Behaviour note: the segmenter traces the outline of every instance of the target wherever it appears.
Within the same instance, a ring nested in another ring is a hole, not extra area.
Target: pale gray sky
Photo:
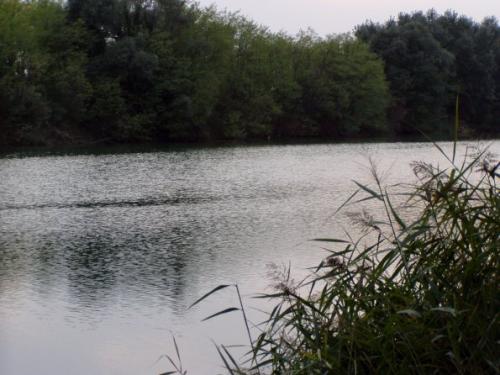
[[[426,10],[432,8],[440,12],[451,9],[480,21],[486,16],[494,16],[500,19],[500,0],[197,0],[203,7],[215,3],[219,9],[226,9],[232,11],[240,11],[244,15],[263,25],[268,26],[274,31],[283,30],[295,35],[300,29],[312,28],[321,35],[349,32],[357,25],[368,19],[375,21],[385,21],[391,16],[395,16],[402,11]]]

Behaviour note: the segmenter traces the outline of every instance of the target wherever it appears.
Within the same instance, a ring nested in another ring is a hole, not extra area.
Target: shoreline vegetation
[[[223,319],[222,315],[240,311],[250,339],[246,361],[232,355],[229,347],[215,344],[227,373],[234,374],[498,374],[500,370],[498,345],[500,300],[498,294],[498,273],[500,265],[500,197],[497,184],[500,177],[500,161],[485,149],[468,147],[463,160],[458,160],[455,146],[449,156],[436,144],[437,149],[447,158],[447,165],[439,167],[424,162],[415,162],[411,165],[417,182],[386,186],[382,172],[372,163],[371,168],[373,183],[369,185],[356,184],[356,189],[334,214],[347,214],[353,225],[343,238],[316,239],[330,255],[303,280],[295,281],[289,267],[275,268],[275,292],[254,297],[270,300],[271,306],[264,321],[253,326],[256,336],[252,339],[244,306],[236,286],[235,306],[210,315],[206,319]],[[194,302],[192,308],[219,291],[233,285],[220,285]],[[180,365],[167,356],[175,370],[163,374],[188,374]],[[174,339],[179,364],[181,359]],[[365,202],[370,202],[370,210],[366,208]]]
[[[411,138],[423,133],[433,137],[454,139],[449,130],[454,117],[456,95],[460,96],[463,137],[498,136],[500,113],[500,29],[497,18],[489,17],[479,23],[450,11],[440,15],[433,11],[403,14],[382,24],[366,23],[356,27],[354,33],[321,37],[309,29],[294,36],[272,32],[237,14],[220,11],[214,7],[204,8],[185,0],[70,0],[64,3],[53,0],[3,0],[0,4],[0,147],[129,144],[151,144],[318,140],[327,141]]]
[[[63,145],[53,144],[33,146],[1,146],[0,151],[0,157],[52,156],[57,155],[113,154],[117,153],[121,154],[149,152],[180,151],[213,148],[284,146],[319,145],[335,145],[391,143],[439,143],[444,142],[451,143],[449,136],[435,137],[431,140],[427,137],[423,136],[393,137],[353,138],[331,139],[309,138],[302,138],[271,140],[214,140],[185,142],[172,142],[166,143],[152,142],[118,143],[65,144]],[[498,136],[478,138],[471,136],[467,138],[462,138],[460,142],[475,144],[481,144],[498,140]]]

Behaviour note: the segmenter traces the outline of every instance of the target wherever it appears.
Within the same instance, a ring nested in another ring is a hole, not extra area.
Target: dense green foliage
[[[4,143],[17,144],[111,141],[120,142],[268,138],[307,136],[344,136],[384,130],[386,108],[389,98],[381,61],[360,41],[347,37],[321,39],[309,32],[294,38],[281,34],[275,34],[237,15],[218,12],[214,9],[201,9],[182,0],[69,0],[65,5],[49,0],[1,0],[0,5],[0,133]]]
[[[360,39],[370,44],[370,48],[384,60],[386,76],[391,85],[392,101],[390,112],[391,126],[396,133],[415,133],[418,129],[427,132],[438,129],[444,131],[448,128],[449,119],[453,118],[455,97],[459,93],[461,98],[462,117],[466,127],[480,134],[498,134],[500,122],[500,26],[495,18],[487,18],[479,24],[466,17],[449,11],[440,16],[433,10],[426,13],[400,14],[398,18],[388,21],[384,25],[368,23],[358,27],[356,34]]]
[[[473,131],[494,132],[500,113],[500,31],[496,20],[488,19],[479,25],[468,19],[451,14],[405,15],[384,25],[366,24],[358,29],[357,36],[335,36],[320,38],[312,32],[304,32],[294,37],[270,31],[238,15],[220,12],[213,8],[203,9],[186,0],[28,0],[0,0],[0,144],[50,144],[108,142],[131,142],[232,139],[275,139],[297,137],[359,137],[391,132],[398,134],[413,133],[415,128],[433,131],[446,121],[457,92],[461,92],[466,121]],[[391,122],[385,120],[389,105]]]

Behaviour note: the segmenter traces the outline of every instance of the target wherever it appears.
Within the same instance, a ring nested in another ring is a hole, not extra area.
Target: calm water
[[[230,147],[98,154],[28,156],[21,154],[4,155],[0,160],[0,375],[108,375],[157,374],[171,369],[165,359],[155,363],[162,354],[174,354],[172,334],[178,339],[184,366],[192,374],[210,375],[223,372],[211,339],[224,344],[246,344],[243,326],[239,314],[200,323],[205,316],[236,303],[234,292],[224,292],[190,311],[186,308],[202,294],[221,283],[238,283],[246,296],[252,318],[259,321],[260,315],[253,308],[266,308],[250,298],[253,293],[269,290],[268,263],[291,263],[299,273],[317,264],[326,253],[308,239],[340,235],[350,225],[344,216],[332,217],[334,211],[353,190],[352,180],[370,182],[367,157],[372,156],[382,170],[388,170],[387,183],[413,180],[409,164],[413,159],[446,163],[432,145],[424,143],[368,144]],[[500,153],[499,141],[492,143],[491,150]],[[451,150],[451,144],[442,144],[445,149]]]

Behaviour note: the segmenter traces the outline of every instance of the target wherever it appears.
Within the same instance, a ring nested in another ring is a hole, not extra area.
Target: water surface
[[[371,156],[386,174],[386,183],[411,181],[413,177],[409,162],[419,160],[447,163],[431,143],[379,143],[366,144],[305,145],[167,149],[150,152],[99,152],[39,155],[16,153],[0,157],[0,375],[48,374],[53,375],[121,375],[154,374],[171,369],[165,359],[155,363],[162,354],[174,354],[171,335],[178,339],[184,366],[192,374],[214,374],[223,372],[211,339],[223,344],[246,344],[241,316],[233,315],[203,323],[199,322],[204,316],[236,303],[235,294],[229,290],[188,311],[188,306],[202,294],[221,283],[238,283],[246,296],[252,318],[258,320],[260,315],[250,307],[267,308],[249,298],[253,293],[265,291],[270,282],[266,265],[291,263],[299,273],[316,264],[327,254],[308,239],[341,235],[351,226],[345,216],[332,217],[333,211],[354,191],[352,180],[370,183],[367,157]],[[500,142],[493,142],[491,149],[500,154]],[[460,145],[459,156],[465,152],[465,145]],[[441,144],[444,149],[451,150],[451,144]]]

